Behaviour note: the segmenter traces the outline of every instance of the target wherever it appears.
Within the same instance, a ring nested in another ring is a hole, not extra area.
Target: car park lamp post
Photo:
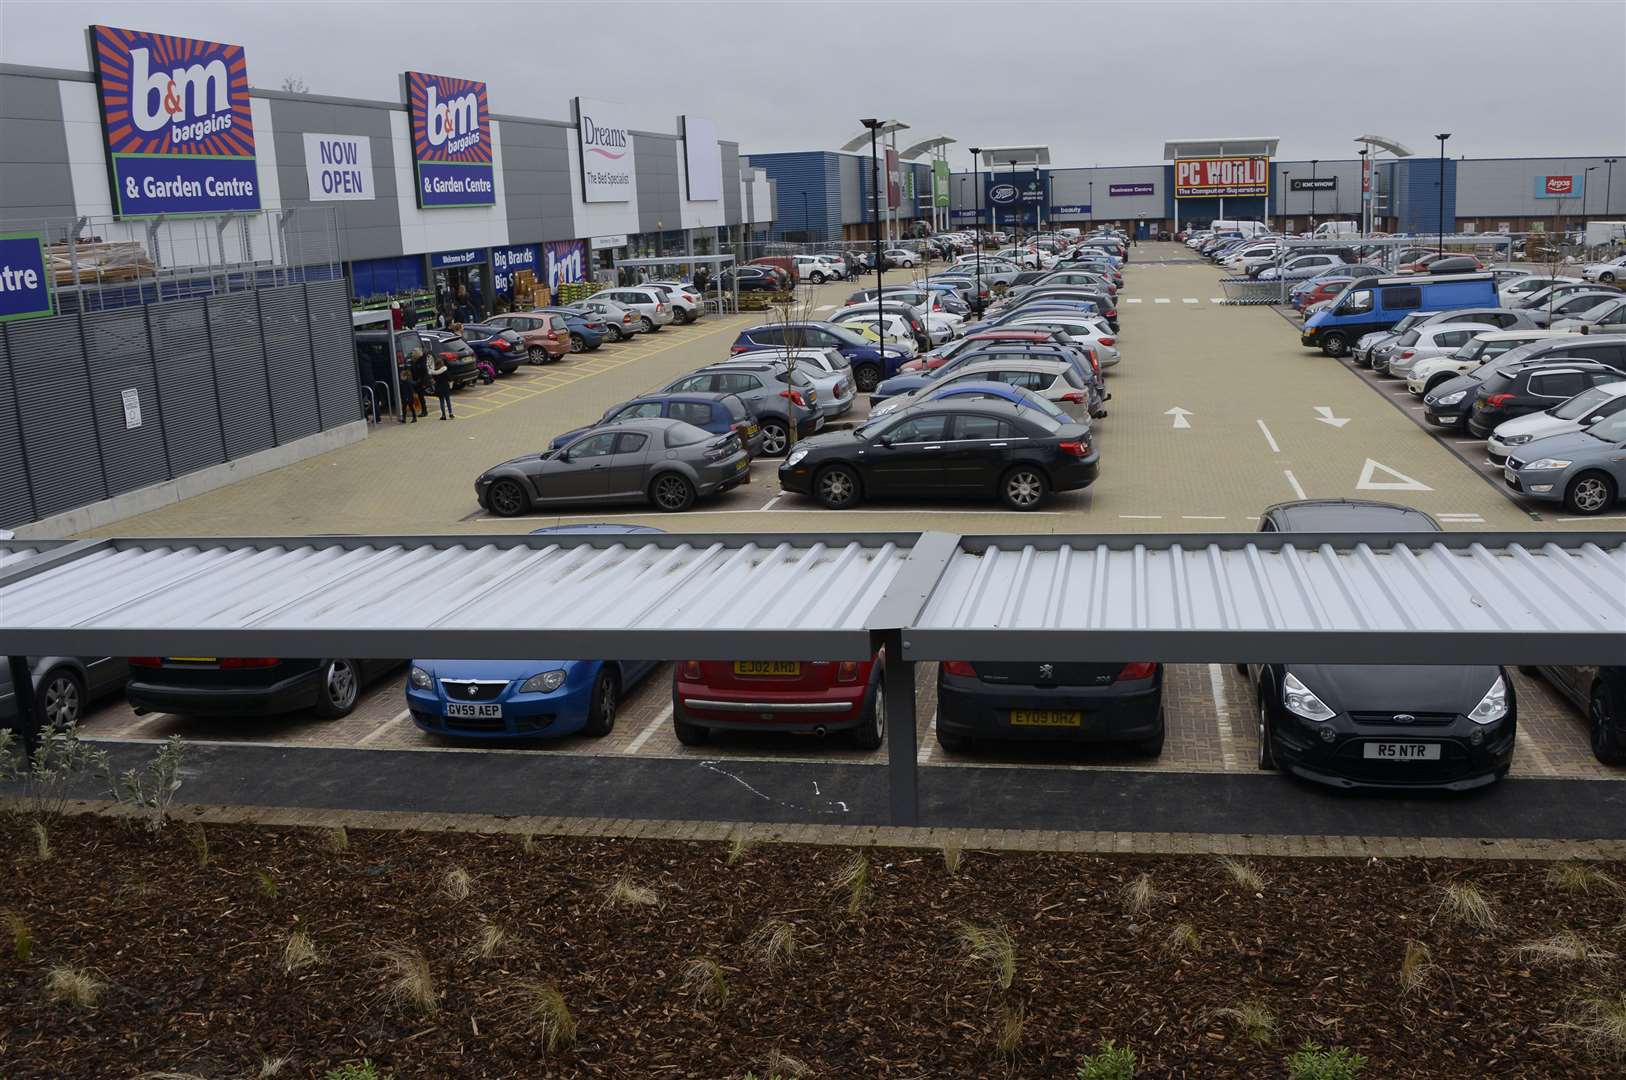
[[[1438,253],[1443,256],[1443,240],[1445,229],[1444,209],[1445,177],[1445,143],[1451,137],[1451,133],[1440,133],[1435,136],[1440,142],[1438,188],[1438,202],[1439,234]]]
[[[1370,227],[1367,217],[1367,210],[1369,203],[1369,190],[1370,179],[1367,169],[1367,157],[1370,151],[1370,147],[1364,147],[1357,152],[1361,160],[1360,219],[1362,235],[1366,236],[1370,234]]]
[[[1288,217],[1287,198],[1290,191],[1291,172],[1284,170],[1282,174],[1283,179],[1282,184],[1281,201],[1282,235],[1286,236],[1288,232]]]
[[[973,158],[974,174],[973,184],[974,216],[977,236],[975,241],[976,265],[976,276],[975,299],[979,306],[978,314],[981,315],[981,281],[980,270],[981,252],[983,245],[983,232],[981,212],[980,159],[980,148],[970,147],[969,150]]]
[[[877,140],[879,130],[885,122],[879,119],[865,119],[860,122],[870,131],[872,154],[872,225],[877,291],[878,328],[885,328],[882,293],[883,285],[883,261],[880,231],[880,175],[877,154]],[[879,344],[884,357],[884,330]]]
[[[1309,229],[1313,233],[1316,226],[1316,182],[1318,159],[1312,159],[1311,196],[1311,205],[1309,213]]]
[[[1592,171],[1596,171],[1598,166],[1586,167],[1583,171],[1583,176],[1582,197],[1583,201],[1582,210],[1582,215],[1583,231],[1587,215],[1587,205],[1588,189],[1589,185],[1588,176]]]
[[[1025,213],[1019,191],[1013,201],[1014,214],[1013,219],[1012,242],[1013,246],[1018,242],[1016,234],[1025,224]],[[1016,165],[1016,159],[1009,159],[1011,183],[1012,190],[1017,190]]]
[[[1612,172],[1613,166],[1619,159],[1611,157],[1602,159],[1607,168],[1606,175],[1606,194],[1604,214],[1607,218],[1611,210],[1612,194]]]

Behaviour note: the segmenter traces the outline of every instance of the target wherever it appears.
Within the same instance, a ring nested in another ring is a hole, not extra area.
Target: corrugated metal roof
[[[256,540],[121,540],[91,546],[73,561],[0,585],[0,652],[99,654],[511,657],[750,657],[867,658],[869,611],[903,565],[915,537],[601,536]]]
[[[1626,663],[1626,538],[1562,538],[1563,543],[1455,534],[1414,535],[1385,542],[1354,543],[1350,537],[1251,533],[1227,538],[1055,538],[1039,542],[995,538],[963,540],[904,639],[906,659],[1078,658],[1214,661],[1426,662]]]
[[[6,544],[0,546],[0,571],[37,556],[40,552],[37,548],[20,544]]]

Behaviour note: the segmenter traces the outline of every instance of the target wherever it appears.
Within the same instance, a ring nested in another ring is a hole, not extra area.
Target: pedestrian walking
[[[397,331],[403,329],[403,324],[404,316],[399,302],[392,301],[390,305],[392,328]]]
[[[426,393],[430,390],[432,385],[428,370],[428,362],[422,350],[417,350],[412,359],[410,368],[415,387],[415,407],[419,416],[427,417]]]
[[[445,362],[437,355],[431,354],[428,360],[428,373],[432,380],[439,403],[441,412],[440,419],[455,418],[451,400],[452,385],[449,370]]]

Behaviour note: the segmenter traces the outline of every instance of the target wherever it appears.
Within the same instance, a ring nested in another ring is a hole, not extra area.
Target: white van
[[[1352,238],[1360,236],[1360,227],[1357,222],[1349,221],[1327,221],[1319,224],[1310,235],[1312,239],[1337,239]]]
[[[1217,220],[1211,223],[1210,228],[1213,232],[1235,232],[1245,237],[1251,237],[1268,235],[1271,231],[1268,225],[1256,220]]]

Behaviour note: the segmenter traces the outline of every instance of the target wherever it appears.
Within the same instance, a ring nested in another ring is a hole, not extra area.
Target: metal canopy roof
[[[941,149],[956,142],[955,139],[943,135],[940,135],[914,143],[900,152],[899,157],[906,160],[914,158],[928,151]]]
[[[1050,164],[1050,153],[1047,145],[1015,145],[1009,146],[980,148],[985,166],[1007,165],[1014,160],[1018,165],[1043,166]]]
[[[1436,533],[1383,536],[1276,534],[961,537],[944,533],[802,535],[575,535],[246,539],[134,539],[0,545],[0,654],[137,655],[157,654],[521,658],[860,659],[869,655],[878,634],[901,633],[903,660],[1051,659],[1393,663],[1626,663],[1626,534]]]
[[[1164,160],[1173,160],[1181,158],[1227,155],[1247,156],[1252,155],[1276,157],[1279,139],[1275,137],[1238,137],[1234,138],[1203,138],[1166,140],[1164,147]]]

